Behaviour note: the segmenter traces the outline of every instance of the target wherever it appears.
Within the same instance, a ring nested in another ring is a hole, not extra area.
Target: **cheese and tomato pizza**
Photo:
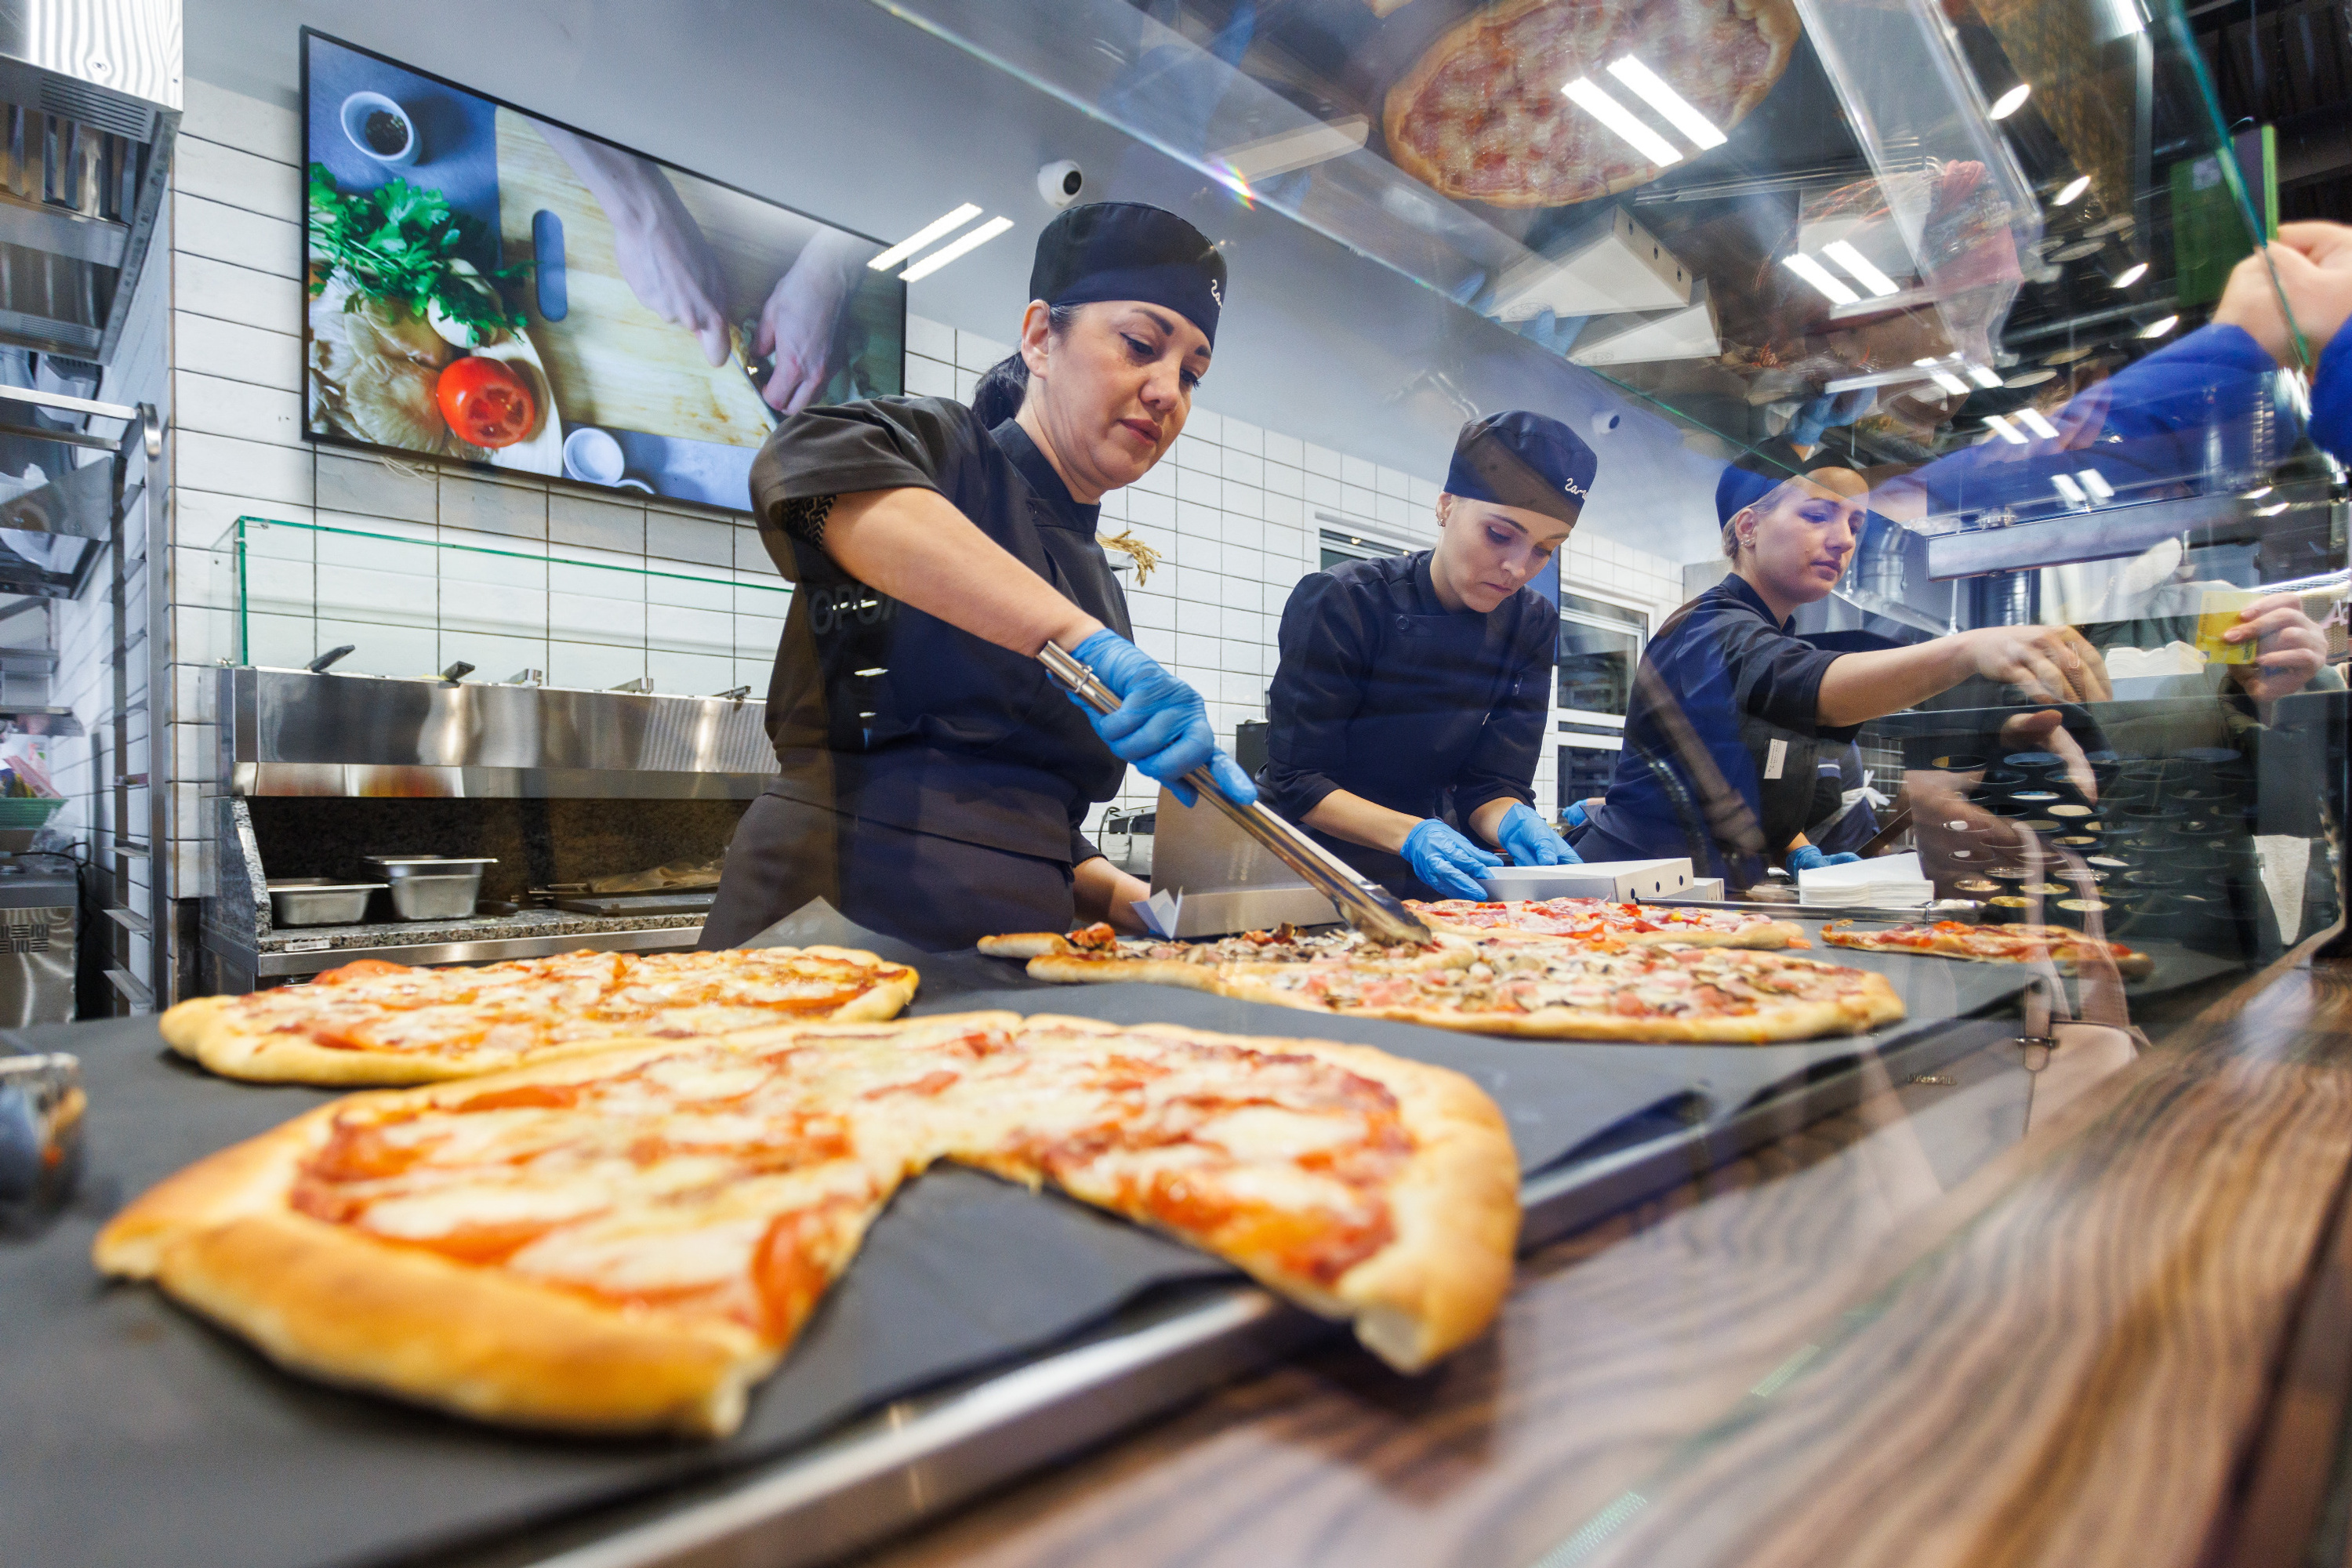
[[[1347,1016],[1380,1017],[1464,1031],[1564,1039],[1746,1044],[1861,1032],[1902,1019],[1906,1010],[1890,983],[1879,974],[1773,952],[1688,943],[1630,945],[1601,931],[1577,941],[1507,932],[1464,936],[1445,933],[1427,946],[1383,946],[1348,933],[1285,938],[1276,932],[1249,933],[1195,947],[1116,937],[1104,926],[1060,937],[1037,932],[985,940],[982,950],[1010,957],[1028,953],[1031,976],[1063,984],[1139,980],[1178,984],[1223,995]]]
[[[1903,1019],[1906,1008],[1888,979],[1877,973],[1773,952],[1702,946],[1651,946],[1609,949],[1563,942],[1489,942],[1442,964],[1318,963],[1293,965],[1228,964],[1220,971],[1217,990],[1234,997],[1354,1016],[1370,1016],[1466,1031],[1550,1039],[1760,1045],[1859,1033]]]
[[[1811,947],[1802,927],[1794,921],[1778,921],[1751,910],[1647,905],[1592,899],[1559,898],[1547,900],[1407,901],[1407,907],[1436,927],[1465,931],[1563,938],[1575,941],[1612,940],[1634,945],[1681,943],[1772,950]]]
[[[471,967],[422,968],[365,959],[323,973],[308,984],[182,1002],[162,1015],[159,1030],[171,1047],[224,1076],[257,1081],[346,1086],[415,1084],[493,1072],[605,1048],[615,1039],[720,1035],[791,1021],[887,1019],[901,1012],[917,991],[918,972],[861,951],[814,946],[649,953],[581,952]]]
[[[2153,958],[2123,943],[2096,940],[2071,928],[2034,924],[1971,925],[1953,921],[1856,930],[1851,921],[1833,921],[1823,927],[1823,939],[1832,945],[1867,951],[1924,954],[1985,963],[2048,963],[2067,973],[2077,973],[2084,963],[2104,955],[2125,978],[2143,978],[2154,971]]]
[[[1633,99],[1607,68],[1631,56],[1719,129],[1728,131],[1760,102],[1785,69],[1801,29],[1792,0],[1507,0],[1464,21],[1441,37],[1386,96],[1383,128],[1389,157],[1399,168],[1445,195],[1507,206],[1549,206],[1584,202],[1646,183],[1661,173],[1659,165],[1562,93],[1566,84],[1585,78],[1623,103]]]
[[[651,1042],[485,1078],[346,1097],[191,1166],[147,1193],[100,1231],[93,1259],[106,1274],[148,1279],[294,1371],[488,1420],[562,1430],[725,1435],[741,1422],[749,1389],[776,1365],[898,1184],[940,1159],[1062,1192],[1204,1249],[1311,1310],[1351,1321],[1360,1341],[1399,1369],[1419,1369],[1482,1331],[1507,1288],[1518,1219],[1517,1162],[1499,1110],[1462,1076],[1360,1047],[999,1012],[878,1024],[789,1026],[712,1039]]]
[[[1260,963],[1304,963],[1349,958],[1405,963],[1417,958],[1433,961],[1459,940],[1444,937],[1420,946],[1384,946],[1347,927],[1303,931],[1288,924],[1204,941],[1120,936],[1108,923],[1099,922],[1065,934],[1047,932],[1012,933],[982,938],[977,950],[986,956],[1028,959],[1027,973],[1034,978],[1065,984],[1129,981],[1171,984],[1214,992],[1220,965],[1236,962]]]

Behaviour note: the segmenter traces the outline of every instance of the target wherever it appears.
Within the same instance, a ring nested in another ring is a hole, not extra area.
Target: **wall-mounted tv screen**
[[[743,510],[751,462],[780,415],[808,405],[902,391],[905,284],[866,265],[884,245],[305,28],[307,214],[306,427],[310,436]]]

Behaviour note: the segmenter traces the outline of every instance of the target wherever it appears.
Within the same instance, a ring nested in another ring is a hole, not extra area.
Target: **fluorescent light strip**
[[[1589,79],[1580,77],[1568,83],[1561,90],[1567,97],[1658,165],[1667,165],[1681,161],[1681,153]]]
[[[1784,258],[1784,265],[1836,304],[1856,303],[1861,299],[1857,293],[1811,258],[1800,253]]]
[[[2040,410],[2029,406],[2019,409],[2013,416],[2017,422],[2022,425],[2036,437],[2042,439],[2057,439],[2060,433]]]
[[[1612,63],[1607,69],[1702,151],[1724,144],[1727,137],[1710,121],[1638,59],[1629,55]]]
[[[960,205],[900,243],[887,249],[868,262],[869,268],[885,271],[981,215],[982,209],[978,205],[967,203]]]
[[[1990,108],[1990,118],[1995,121],[2006,119],[2022,106],[2030,96],[2032,89],[2030,83],[2020,82],[2002,94]]]
[[[1948,393],[1963,397],[1970,395],[1970,389],[1967,384],[1947,371],[1937,370],[1930,373],[1930,379],[1941,388]]]
[[[2127,288],[2137,282],[2148,271],[2148,263],[2142,261],[2130,266],[2112,279],[2112,286],[2118,289]]]
[[[932,253],[900,274],[900,280],[911,282],[930,275],[1013,227],[1013,220],[1000,216],[971,230],[952,243]]]
[[[2000,387],[2003,384],[2002,379],[1997,372],[1985,365],[1969,365],[1967,374],[1979,386],[1989,389]]]
[[[2002,416],[1990,415],[1984,418],[1984,425],[2010,444],[2027,444],[2028,438],[2018,431]]]
[[[1899,292],[1897,285],[1875,266],[1857,248],[1845,240],[1841,239],[1823,246],[1822,253],[1864,286],[1874,296],[1885,297]]]
[[[2143,339],[2154,339],[2163,337],[2171,331],[2179,322],[2179,315],[2168,315],[2145,327],[2137,335]]]
[[[2050,476],[2052,485],[2062,496],[2071,508],[2082,508],[2089,505],[2089,499],[2072,476],[2061,472]]]
[[[2114,499],[2116,493],[2113,486],[2095,468],[2077,471],[2075,477],[2095,501],[2103,504]]]
[[[2079,175],[2060,190],[2054,199],[2053,205],[2061,207],[2071,205],[2087,191],[2091,183],[2090,175]]]

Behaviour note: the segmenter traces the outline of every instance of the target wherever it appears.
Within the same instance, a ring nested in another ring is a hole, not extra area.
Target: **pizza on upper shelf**
[[[1549,206],[1585,202],[1655,179],[1661,167],[1563,94],[1564,85],[1585,78],[1622,102],[1632,98],[1607,68],[1629,56],[1647,68],[1715,126],[1727,132],[1761,101],[1786,68],[1801,28],[1792,0],[1632,0],[1629,4],[1596,5],[1585,0],[1507,0],[1466,19],[1439,37],[1387,95],[1382,124],[1390,159],[1404,172],[1448,196],[1507,206]]]
[[[2144,978],[2154,972],[2153,957],[2122,943],[2094,939],[2072,928],[2036,924],[1971,925],[1956,921],[1895,925],[1864,931],[1843,920],[1824,925],[1822,936],[1829,944],[1865,951],[1924,954],[1987,963],[2029,963],[2048,962],[2065,973],[2077,973],[2084,961],[2104,954],[2125,978]]]
[[[147,1193],[101,1230],[93,1258],[104,1273],[147,1279],[293,1370],[488,1420],[576,1431],[726,1434],[741,1422],[749,1389],[777,1363],[899,1183],[942,1159],[1060,1191],[1200,1247],[1313,1311],[1352,1321],[1361,1342],[1400,1369],[1418,1369],[1481,1331],[1507,1288],[1517,1225],[1517,1163],[1499,1110],[1462,1076],[1356,1046],[982,1012],[886,1024],[789,1026],[717,1038],[651,1042],[467,1081],[345,1097],[189,1167]]]
[[[308,984],[182,1002],[163,1014],[158,1025],[166,1044],[218,1074],[248,1080],[344,1086],[415,1084],[483,1074],[606,1048],[616,1039],[726,1034],[794,1020],[889,1019],[906,1007],[919,983],[917,971],[861,951],[813,946],[648,953],[583,952],[468,967],[423,968],[364,959],[321,973]]]
[[[1681,943],[1774,950],[1811,947],[1802,927],[1794,921],[1778,921],[1751,910],[1649,905],[1591,899],[1558,898],[1549,900],[1407,901],[1407,907],[1438,927],[1465,931],[1564,938],[1580,941],[1612,939],[1632,945]]]

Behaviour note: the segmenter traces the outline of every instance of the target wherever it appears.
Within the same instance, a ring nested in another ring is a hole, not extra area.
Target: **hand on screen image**
[[[711,366],[724,364],[730,352],[724,276],[705,236],[660,168],[647,160],[543,122],[534,122],[546,141],[567,162],[596,200],[613,227],[615,259],[625,281],[646,309],[694,334]]]
[[[772,353],[774,367],[761,392],[765,401],[781,414],[797,413],[816,398],[837,368],[838,321],[873,246],[836,231],[822,230],[813,237],[774,287],[763,307],[747,354],[754,360]]]
[[[2304,689],[2326,663],[2327,645],[2325,630],[2305,612],[2299,594],[2284,593],[2266,595],[2247,605],[2240,614],[2239,624],[2222,634],[2222,640],[2231,644],[2256,641],[2257,662],[2228,667],[2231,677],[2250,697],[2265,703]]]

